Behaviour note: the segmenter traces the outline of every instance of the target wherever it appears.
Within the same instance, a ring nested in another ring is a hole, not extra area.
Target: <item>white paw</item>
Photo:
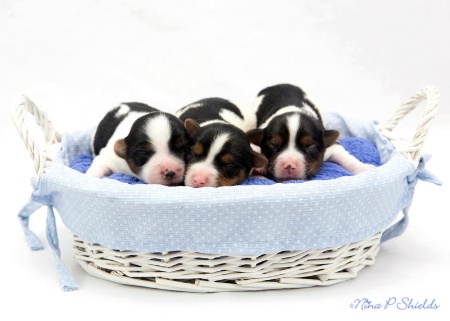
[[[356,166],[354,166],[351,170],[352,173],[356,175],[357,174],[364,172],[371,169],[376,168],[376,166],[371,164],[361,163]]]

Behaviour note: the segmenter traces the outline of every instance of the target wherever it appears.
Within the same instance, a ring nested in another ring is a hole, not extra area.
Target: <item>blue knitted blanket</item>
[[[368,139],[356,137],[341,139],[340,144],[351,154],[364,163],[368,163],[377,166],[381,165],[380,157],[375,145],[370,141]],[[333,179],[345,176],[351,176],[352,174],[337,164],[330,162],[324,162],[320,170],[311,180],[326,180]],[[70,167],[82,173],[85,173],[93,161],[92,155],[86,154],[81,154],[71,162]],[[115,173],[104,178],[112,179],[129,184],[145,184],[137,178],[131,176],[119,173]],[[268,185],[275,184],[274,180],[254,177],[249,177],[240,185]],[[303,180],[292,180],[286,181],[283,183],[300,183],[305,181]]]

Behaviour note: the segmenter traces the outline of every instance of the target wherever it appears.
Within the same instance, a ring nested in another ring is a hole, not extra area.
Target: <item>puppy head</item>
[[[152,112],[137,119],[133,124],[127,137],[116,142],[114,148],[116,154],[121,158],[125,159],[131,171],[141,180],[149,184],[176,185],[182,184],[185,170],[185,161],[186,145],[187,139],[183,124],[179,119],[170,114],[162,112]]]
[[[267,160],[264,156],[253,151],[250,146],[250,142],[244,132],[232,125],[221,123],[216,123],[202,127],[199,126],[197,122],[191,119],[186,119],[185,124],[186,130],[190,138],[189,149],[186,159],[187,163],[186,168],[185,185],[193,187],[210,187],[231,186],[239,184],[247,178],[250,172],[253,167],[261,167],[267,165]]]
[[[318,172],[322,165],[326,148],[330,146],[336,142],[340,132],[333,130],[325,130],[320,122],[310,116],[296,112],[292,112],[275,117],[264,129],[257,129],[249,131],[247,134],[251,142],[260,147],[262,154],[266,156],[269,161],[265,171],[267,176],[277,181],[281,181],[293,179],[309,179]]]

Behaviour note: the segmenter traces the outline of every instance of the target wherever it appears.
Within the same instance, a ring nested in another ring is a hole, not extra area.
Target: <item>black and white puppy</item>
[[[253,151],[245,131],[247,122],[245,110],[237,105],[225,99],[219,98],[205,98],[180,109],[175,113],[184,123],[187,133],[190,138],[189,149],[186,159],[186,166],[185,185],[193,187],[210,187],[231,186],[239,184],[247,178],[254,167],[264,167],[267,163],[267,159],[262,155]]]
[[[362,163],[346,151],[342,146],[337,143],[339,132],[335,130],[326,130],[321,113],[315,104],[310,100],[302,89],[290,84],[280,84],[263,89],[258,95],[254,105],[257,118],[257,129],[247,132],[252,143],[260,147],[262,154],[266,156],[269,162],[266,168],[258,169],[262,174],[277,181],[297,179],[309,179],[317,173],[325,160],[337,163],[352,173],[357,174],[373,167],[373,165]]]
[[[108,112],[100,122],[92,137],[91,145],[94,157],[93,162],[86,174],[96,177],[101,177],[116,173],[122,173],[133,176],[148,184],[179,185],[183,183],[185,168],[185,160],[187,136],[182,122],[175,116],[158,110],[145,104],[133,102],[134,103],[124,103]]]

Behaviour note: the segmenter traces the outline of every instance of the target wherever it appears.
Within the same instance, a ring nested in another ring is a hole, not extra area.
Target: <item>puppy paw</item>
[[[354,166],[351,170],[352,174],[359,174],[366,171],[371,169],[376,168],[376,166],[371,164],[361,163],[356,166]]]

